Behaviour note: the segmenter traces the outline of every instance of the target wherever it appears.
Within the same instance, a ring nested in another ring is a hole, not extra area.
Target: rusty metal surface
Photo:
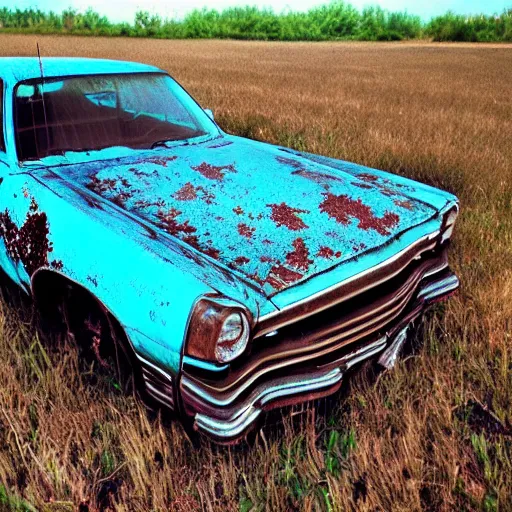
[[[170,142],[151,150],[115,146],[96,151],[75,151],[28,162],[18,162],[14,130],[13,96],[17,80],[38,77],[39,65],[32,59],[1,60],[0,76],[5,82],[3,103],[6,152],[0,151],[0,267],[28,293],[42,272],[58,274],[88,290],[120,321],[141,363],[146,384],[155,397],[170,407],[181,399],[179,382],[187,333],[202,297],[228,298],[246,311],[253,330],[247,355],[265,339],[270,345],[266,355],[279,353],[319,339],[300,335],[283,340],[282,331],[361,293],[402,272],[419,255],[435,249],[440,255],[442,243],[449,239],[454,226],[444,226],[446,212],[458,204],[453,195],[407,179],[349,163],[227,135],[187,96],[188,106],[207,128],[204,137],[194,140]],[[364,327],[384,325],[403,313],[426,268],[412,268],[402,287],[379,296],[365,312]],[[43,64],[51,75],[164,72],[137,64],[47,59]],[[198,362],[208,372],[230,373],[231,383],[242,382],[260,370],[257,364],[244,374],[241,362],[215,368],[211,359],[214,352],[209,345],[195,353],[206,359]],[[426,289],[418,315],[425,303],[446,293],[445,283]],[[219,324],[213,329],[197,329],[206,344],[216,344],[210,332],[219,332]],[[311,396],[326,391],[306,386],[298,395]],[[350,338],[348,323],[335,336]],[[302,354],[307,359],[317,347]]]
[[[243,275],[268,296],[382,245],[396,235],[429,219],[436,212],[434,208],[414,198],[415,189],[408,185],[394,186],[390,179],[382,183],[372,175],[363,173],[361,178],[296,157],[282,157],[279,150],[270,146],[232,138],[233,144],[219,148],[208,143],[191,144],[111,161],[86,162],[56,167],[53,171],[65,179],[75,182],[153,225],[227,267]]]

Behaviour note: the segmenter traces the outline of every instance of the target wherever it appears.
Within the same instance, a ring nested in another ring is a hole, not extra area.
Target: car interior
[[[155,142],[165,140],[181,140],[204,134],[185,125],[160,119],[153,114],[142,112],[131,112],[120,108],[117,101],[113,105],[92,100],[91,96],[98,97],[98,95],[77,94],[77,89],[65,86],[57,90],[41,93],[39,87],[32,87],[32,94],[17,94],[15,105],[15,115],[16,135],[19,160],[39,159],[52,154],[62,154],[67,151],[78,151],[102,149],[107,147],[122,146],[138,149],[151,147]]]

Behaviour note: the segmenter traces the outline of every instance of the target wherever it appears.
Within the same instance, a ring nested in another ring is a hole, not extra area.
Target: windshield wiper
[[[168,143],[179,139],[171,139],[167,138],[169,139],[163,139],[155,141],[151,146],[150,149],[154,149],[157,147],[166,147]]]

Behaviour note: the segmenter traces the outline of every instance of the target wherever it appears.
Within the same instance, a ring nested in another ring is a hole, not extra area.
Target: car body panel
[[[17,81],[39,77],[38,59],[0,59],[0,76],[4,81],[4,128],[7,151],[0,154],[0,267],[29,294],[42,271],[58,274],[88,290],[119,322],[141,363],[147,386],[160,401],[174,408],[177,399],[187,414],[196,415],[196,423],[205,425],[216,416],[216,408],[193,409],[201,400],[190,395],[190,389],[201,389],[196,372],[210,375],[203,385],[215,389],[212,380],[225,378],[231,367],[185,355],[188,325],[197,301],[206,296],[235,301],[250,317],[255,352],[262,341],[272,345],[272,336],[286,336],[304,302],[310,306],[303,318],[315,320],[331,307],[337,312],[329,321],[336,323],[341,309],[357,294],[366,292],[365,275],[371,280],[383,268],[390,296],[395,275],[429,257],[434,250],[443,252],[453,226],[445,226],[445,216],[450,209],[458,210],[458,201],[452,194],[394,175],[355,164],[228,135],[217,128],[207,136],[188,141],[170,142],[149,151],[115,147],[90,152],[82,151],[18,163],[15,145],[12,96]],[[417,275],[407,289],[410,304],[403,304],[390,331],[405,327],[422,312],[427,303],[449,295],[459,284],[444,260],[436,275]],[[164,72],[142,64],[86,59],[42,59],[46,76]],[[303,386],[307,379],[295,376],[294,386],[285,374],[271,384],[258,382],[266,402],[270,395],[303,393],[326,383]],[[392,338],[386,333],[352,354],[358,362],[361,354],[373,354],[375,342],[381,351]],[[262,406],[244,397],[244,405],[234,404],[234,417],[258,417],[253,408]],[[190,383],[188,400],[180,396],[180,382]],[[332,368],[337,380],[328,386],[330,392],[339,385],[342,372]],[[222,422],[215,427],[226,433],[235,431]],[[251,350],[246,351],[244,363],[250,366]],[[404,266],[394,265],[403,256]],[[415,254],[415,245],[423,250]]]
[[[278,148],[265,144],[224,135],[216,139],[194,144],[177,144],[170,148],[145,153],[137,152],[133,155],[108,161],[92,153],[89,162],[80,155],[81,163],[65,164],[67,158],[45,158],[45,163],[62,162],[51,170],[66,180],[93,192],[184,242],[200,252],[242,275],[268,297],[346,262],[351,261],[388,243],[393,238],[437,215],[438,210],[420,198],[422,194],[412,182],[396,184],[387,178],[374,178],[369,169],[359,168],[358,174],[316,163],[299,155],[287,156]]]

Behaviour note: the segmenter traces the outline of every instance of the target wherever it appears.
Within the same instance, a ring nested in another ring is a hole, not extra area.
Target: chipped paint
[[[334,256],[334,252],[330,247],[326,246],[321,246],[317,254],[320,257],[328,259],[332,259]]]
[[[409,200],[399,200],[397,199],[393,201],[395,205],[408,210],[412,211],[414,208],[414,207],[413,203]]]
[[[345,195],[337,196],[326,192],[324,201],[320,205],[320,210],[326,213],[340,223],[344,224],[348,224],[351,217],[359,220],[358,228],[364,230],[374,230],[383,235],[390,235],[390,229],[396,226],[401,218],[398,215],[387,210],[382,217],[376,217],[370,206],[364,204],[360,198],[354,200]]]
[[[270,146],[230,136],[230,144],[221,150],[209,148],[209,143],[163,148],[147,153],[148,160],[139,154],[104,162],[94,161],[54,168],[64,180],[73,180],[105,199],[155,226],[154,236],[158,237],[160,229],[220,263],[227,269],[234,269],[267,294],[272,294],[276,291],[267,278],[278,263],[300,273],[300,278],[279,281],[294,284],[364,252],[350,240],[361,238],[368,250],[387,242],[387,238],[430,217],[433,211],[430,207],[408,196],[409,188],[396,186],[396,195],[385,196],[378,184],[390,188],[390,184],[372,173],[363,173],[363,179],[311,161],[298,155],[286,159]],[[310,262],[307,269],[297,269],[286,264],[286,258],[299,236],[302,240]],[[410,201],[414,209],[397,208],[394,200]],[[241,254],[251,261],[239,266],[234,262]],[[325,245],[332,250],[334,257],[329,258],[321,249]],[[156,166],[154,159],[166,159],[168,166]]]
[[[268,207],[272,208],[272,213],[271,217],[277,227],[284,226],[291,230],[295,231],[305,229],[308,227],[298,214],[309,213],[309,211],[297,208],[290,207],[286,203],[282,202],[281,204],[267,204]]]
[[[54,260],[50,262],[50,266],[54,269],[58,271],[59,271],[63,270],[64,266],[63,262],[60,260]]]
[[[197,189],[188,181],[184,186],[174,193],[173,197],[180,201],[189,201],[197,199]]]
[[[197,171],[205,177],[211,180],[222,181],[224,178],[226,172],[231,172],[235,174],[236,170],[233,164],[225,165],[221,166],[217,166],[204,162],[199,165],[191,168]]]
[[[4,240],[7,252],[14,261],[22,263],[28,275],[32,275],[38,268],[48,266],[48,256],[53,250],[52,244],[48,239],[49,231],[48,221],[46,213],[38,211],[38,206],[33,197],[23,225],[19,229],[12,219],[8,208],[0,214],[0,237]]]
[[[254,233],[256,230],[256,228],[246,225],[248,224],[240,223],[238,226],[238,233],[242,236],[248,239],[254,238],[253,237]]]
[[[308,259],[309,255],[309,251],[303,239],[302,238],[298,238],[293,241],[294,250],[286,255],[286,263],[291,266],[299,270],[308,271],[310,264],[314,264],[314,260]]]

